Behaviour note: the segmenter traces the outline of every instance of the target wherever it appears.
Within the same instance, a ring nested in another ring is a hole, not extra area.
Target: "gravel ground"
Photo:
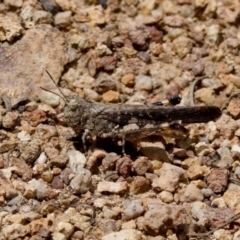
[[[195,239],[240,240],[239,218],[240,208],[240,90],[240,30],[239,26],[240,2],[236,0],[160,0],[110,0],[106,1],[88,0],[4,0],[0,5],[0,93],[1,97],[0,114],[0,240],[9,239],[40,240],[44,239],[65,240],[69,239],[104,240],[174,240]],[[182,96],[181,105],[187,106],[193,103],[193,92],[196,105],[213,105],[222,109],[222,115],[217,121],[187,125],[189,135],[172,130],[162,135],[126,144],[126,155],[121,154],[121,144],[110,140],[98,141],[95,146],[88,142],[89,153],[84,152],[80,139],[70,140],[74,135],[74,130],[67,126],[63,111],[65,102],[58,96],[39,87],[61,94],[47,73],[47,69],[66,97],[75,94],[88,100],[106,103],[151,104],[178,94]]]

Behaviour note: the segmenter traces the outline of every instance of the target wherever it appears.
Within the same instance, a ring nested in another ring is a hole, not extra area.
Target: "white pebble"
[[[240,146],[238,145],[233,145],[232,147],[232,151],[239,152],[240,152]]]
[[[81,171],[84,167],[86,163],[86,157],[79,151],[73,150],[71,150],[67,152],[69,159],[69,166],[71,170],[75,173],[79,173],[79,171]]]
[[[124,218],[128,220],[133,219],[138,217],[144,212],[144,208],[140,199],[136,199],[134,200],[128,200],[123,203],[123,210]]]
[[[88,191],[91,185],[91,172],[88,170],[83,168],[83,169],[80,170],[71,181],[70,184],[71,188],[77,193],[81,193],[79,194],[86,193]]]
[[[2,169],[1,168],[1,172],[3,176],[3,177],[9,180],[10,180],[12,176],[12,172],[13,168],[11,166],[10,168]]]
[[[66,11],[64,12],[60,12],[55,15],[54,21],[55,25],[59,25],[59,26],[63,27],[71,23],[71,18],[72,12],[70,11]]]
[[[139,240],[144,239],[141,232],[137,230],[133,229],[125,229],[127,230],[122,230],[118,232],[116,232],[110,233],[102,237],[102,240],[118,240],[122,239],[127,240]]]
[[[207,205],[206,204],[202,202],[197,201],[193,203],[192,202],[192,207],[191,211],[193,215],[194,216],[198,219],[200,220],[201,219],[204,217],[204,211],[207,207]]]
[[[31,139],[31,137],[29,133],[25,131],[20,131],[22,132],[19,132],[17,136],[19,140],[23,142],[26,141],[30,141]]]
[[[167,191],[163,191],[159,194],[159,198],[165,203],[169,203],[173,202],[174,198],[173,199],[173,194],[170,192]]]
[[[29,181],[28,184],[32,186],[36,189],[37,189],[37,193],[39,194],[43,194],[46,190],[47,189],[47,185],[42,179],[36,180],[37,179],[33,179]]]
[[[22,199],[22,195],[21,197],[20,195],[10,200],[7,204],[8,206],[12,206],[17,205]]]
[[[42,152],[35,162],[35,164],[42,164],[46,163],[47,159],[47,158],[44,152]]]
[[[51,106],[52,107],[57,107],[60,103],[60,97],[57,95],[49,92],[43,91],[41,91],[40,95],[39,93],[39,98],[41,101],[41,102]]]
[[[103,192],[118,193],[122,192],[127,190],[127,183],[126,181],[122,182],[111,182],[105,181],[103,182],[99,182],[97,187],[97,191],[99,192]]]

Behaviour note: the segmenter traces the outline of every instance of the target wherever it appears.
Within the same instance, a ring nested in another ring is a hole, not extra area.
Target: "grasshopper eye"
[[[75,99],[71,99],[67,105],[68,105],[71,111],[73,111],[77,110],[78,106],[78,104],[76,100]]]

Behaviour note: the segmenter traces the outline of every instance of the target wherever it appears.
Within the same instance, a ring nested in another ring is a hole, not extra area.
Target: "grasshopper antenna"
[[[50,73],[49,74],[48,70],[45,70],[48,75],[54,83],[57,88],[62,95],[62,96],[50,90],[46,89],[42,87],[40,87],[42,90],[53,93],[53,94],[58,95],[66,104],[66,98],[65,100],[64,95],[60,88],[58,87],[56,82],[54,80]]]
[[[58,96],[66,103],[66,100],[60,95],[50,90],[44,88],[40,86],[41,89],[48,92],[52,93]]]

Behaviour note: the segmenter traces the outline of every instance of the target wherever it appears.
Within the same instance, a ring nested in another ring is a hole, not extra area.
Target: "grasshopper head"
[[[78,133],[79,133],[82,128],[81,122],[82,124],[82,118],[84,111],[85,106],[84,105],[84,100],[79,97],[80,96],[74,95],[69,97],[66,100],[66,104],[64,108],[64,115],[66,119],[68,126],[72,127],[75,132]]]

